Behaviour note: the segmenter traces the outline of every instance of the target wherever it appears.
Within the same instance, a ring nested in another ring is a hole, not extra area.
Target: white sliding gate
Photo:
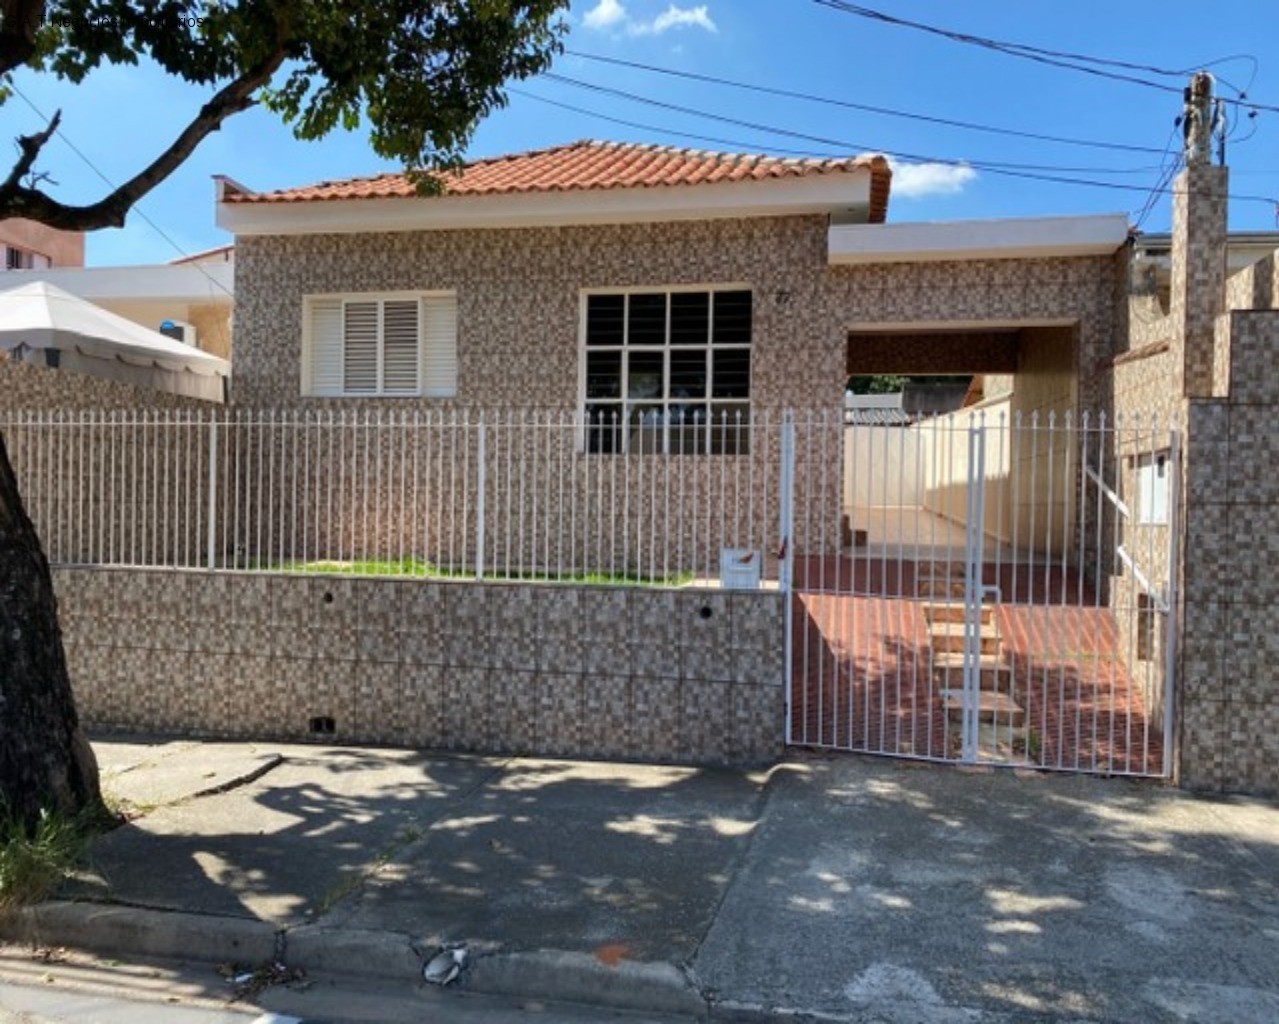
[[[795,545],[790,567],[788,736],[791,744],[921,759],[1030,766],[1056,770],[1157,776],[1170,774],[1175,628],[1179,451],[1176,433],[1152,421],[1052,414],[1022,418],[999,409],[928,418],[909,426],[854,426],[810,419],[794,425]],[[818,524],[833,495],[816,467],[840,457],[840,529]]]

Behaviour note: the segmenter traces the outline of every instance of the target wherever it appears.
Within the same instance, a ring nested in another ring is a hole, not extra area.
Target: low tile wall
[[[776,591],[742,592],[283,576],[252,573],[82,568],[54,572],[70,673],[82,717],[90,727],[213,736],[391,744],[491,752],[654,760],[694,764],[758,763],[780,755],[783,732],[783,600]],[[316,719],[330,719],[333,733],[316,734]]]

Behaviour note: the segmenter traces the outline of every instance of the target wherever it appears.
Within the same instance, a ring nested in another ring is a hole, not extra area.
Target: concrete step
[[[983,763],[1013,765],[1028,765],[1034,763],[1033,758],[1040,756],[1037,749],[1032,750],[1028,741],[1030,730],[1025,727],[1008,727],[1006,723],[979,722],[977,742],[979,758]]]
[[[930,601],[922,604],[922,611],[928,623],[957,622],[963,622],[965,618],[966,607],[963,602],[945,601],[946,602]],[[995,610],[994,605],[984,604],[978,607],[977,612],[981,624],[988,624],[993,623]]]
[[[978,721],[1020,727],[1025,724],[1025,709],[1008,694],[998,692],[982,691],[976,694]],[[945,689],[941,694],[943,705],[949,717],[953,720],[963,719],[963,689]]]
[[[965,629],[963,622],[938,622],[929,625],[929,637],[934,655],[952,653],[964,653]],[[999,655],[1001,647],[1001,641],[997,623],[991,622],[978,625],[979,653],[985,655]]]
[[[979,685],[982,690],[999,691],[1007,692],[1011,679],[1011,667],[997,655],[985,655],[978,658],[977,665],[980,680]],[[959,688],[963,683],[963,652],[934,653],[931,663],[933,678],[939,686]]]

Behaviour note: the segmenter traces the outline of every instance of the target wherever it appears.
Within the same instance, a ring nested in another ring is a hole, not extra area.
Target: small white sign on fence
[[[750,590],[759,589],[761,580],[761,567],[762,561],[759,550],[739,548],[722,548],[721,553],[721,586],[725,589],[737,589]]]

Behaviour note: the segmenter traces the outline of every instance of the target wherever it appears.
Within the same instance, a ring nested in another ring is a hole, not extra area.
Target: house
[[[0,247],[3,251],[4,261],[0,270],[43,270],[55,267],[82,267],[84,263],[84,235],[80,232],[64,231],[22,218],[0,219]]]
[[[1166,246],[1133,244],[1124,215],[915,224],[886,222],[892,173],[882,157],[798,161],[597,141],[472,162],[425,196],[396,173],[266,192],[217,178],[217,223],[235,235],[234,410],[220,420],[162,419],[144,434],[28,431],[37,462],[35,513],[74,563],[122,562],[110,575],[69,571],[75,661],[100,721],[119,726],[348,739],[706,762],[773,756],[781,743],[914,757],[1176,778],[1196,787],[1279,791],[1273,720],[1279,689],[1264,659],[1278,601],[1257,549],[1233,538],[1279,536],[1279,495],[1267,469],[1279,392],[1261,367],[1279,353],[1274,253],[1227,272],[1224,169],[1193,163],[1176,183],[1175,228]],[[982,377],[983,394],[952,415],[867,427],[874,435],[846,445],[845,382],[866,374]],[[107,636],[91,624],[106,600],[131,608],[197,607],[134,650],[138,621]],[[65,502],[81,465],[121,464],[123,452],[140,452],[141,488],[101,471],[85,502]],[[392,566],[391,579],[311,580],[289,573],[297,562],[333,567]],[[154,701],[138,707],[118,699],[118,665]],[[199,701],[173,691],[171,664],[189,666]],[[763,574],[765,587],[734,594],[726,582]],[[88,508],[87,533],[64,510]],[[266,652],[260,636],[289,638]]]
[[[476,162],[442,179],[442,195],[421,197],[401,174],[257,193],[224,177],[217,182],[217,221],[236,237],[237,303],[234,354],[238,402],[320,408],[336,399],[363,405],[392,397],[426,407],[559,409],[635,423],[696,413],[708,419],[742,410],[839,409],[850,373],[1009,373],[1025,361],[1051,368],[1069,382],[1051,402],[1097,404],[1077,373],[1110,353],[1119,318],[1112,291],[1122,266],[1128,226],[1122,216],[932,225],[885,225],[892,173],[883,157],[792,160],[602,142],[580,143]]]

